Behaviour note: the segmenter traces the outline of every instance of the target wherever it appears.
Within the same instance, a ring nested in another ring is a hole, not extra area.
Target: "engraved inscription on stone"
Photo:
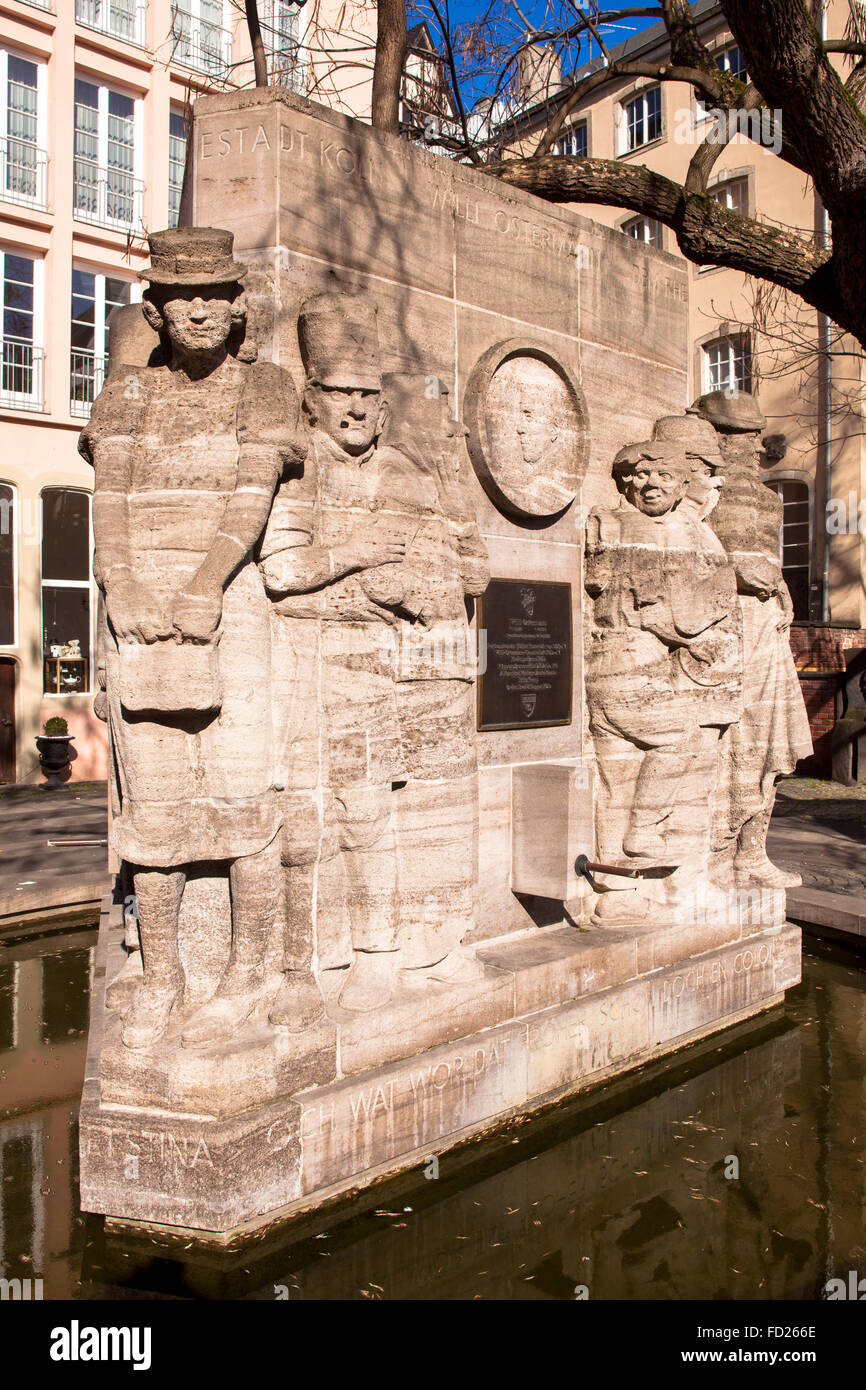
[[[494,346],[480,358],[468,383],[464,408],[469,431],[469,450],[482,484],[500,509],[517,517],[553,517],[568,507],[575,498],[586,468],[588,441],[585,399],[568,369],[540,345],[515,339]]]
[[[486,663],[479,680],[478,728],[484,730],[568,724],[571,720],[572,656],[571,585],[559,583],[493,579],[480,602],[480,627],[486,647]]]

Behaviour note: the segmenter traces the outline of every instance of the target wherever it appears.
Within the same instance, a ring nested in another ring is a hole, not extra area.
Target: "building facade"
[[[866,647],[866,431],[864,427],[864,357],[857,345],[796,300],[787,301],[733,269],[689,266],[690,397],[715,389],[756,391],[767,419],[765,483],[779,493],[785,507],[779,552],[797,616],[791,639],[810,711],[817,756],[806,770],[828,775],[833,726],[840,708],[841,678],[851,649]],[[709,135],[723,145],[707,186],[710,196],[726,207],[823,242],[827,231],[824,210],[808,178],[778,157],[779,133],[760,112],[743,112],[725,128],[687,84],[615,77],[595,90],[571,115],[554,151],[641,164],[682,184],[698,144]],[[520,114],[504,125],[507,149],[527,153],[533,149],[550,112],[550,97],[602,65],[598,58],[563,80],[555,66],[533,66]],[[747,81],[746,64],[716,0],[695,0],[692,7],[701,37],[722,69]],[[679,257],[675,233],[655,220],[594,204],[586,209],[597,220]],[[610,50],[613,57],[663,64],[668,57],[667,32],[658,24]],[[852,13],[847,0],[815,3],[815,19],[829,37],[842,38]],[[851,68],[837,58],[843,81]]]
[[[0,0],[0,283],[3,299],[0,374],[0,782],[40,782],[34,737],[51,715],[65,718],[74,740],[73,780],[99,779],[106,776],[107,732],[93,714],[97,594],[91,572],[91,468],[77,454],[77,438],[101,386],[114,307],[140,298],[138,272],[148,261],[146,233],[177,222],[184,165],[188,106],[202,92],[253,84],[253,69],[242,5],[235,0]],[[258,0],[271,79],[357,116],[369,115],[376,9],[368,0],[317,0],[300,8],[287,0]]]

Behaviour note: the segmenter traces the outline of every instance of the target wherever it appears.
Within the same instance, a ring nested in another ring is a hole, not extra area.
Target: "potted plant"
[[[62,775],[70,764],[70,746],[73,736],[69,735],[67,722],[63,717],[55,716],[47,720],[43,727],[43,733],[35,739],[40,758],[40,765],[45,778],[44,787],[61,787],[64,780]]]

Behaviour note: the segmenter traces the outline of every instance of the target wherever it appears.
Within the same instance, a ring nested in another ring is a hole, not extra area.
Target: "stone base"
[[[428,984],[422,989],[406,989],[375,1014],[350,1014],[338,1008],[328,987],[328,1018],[309,1033],[295,1037],[257,1018],[230,1043],[205,1051],[130,1052],[119,1043],[119,1022],[104,1006],[105,984],[120,966],[122,931],[117,908],[103,913],[97,959],[93,1021],[80,1121],[81,1207],[125,1222],[176,1226],[222,1238],[318,1204],[416,1164],[486,1130],[644,1063],[780,1002],[785,990],[800,979],[800,930],[788,923],[766,926],[751,911],[742,922],[609,929],[543,928],[485,943],[476,950],[485,975],[471,984]]]

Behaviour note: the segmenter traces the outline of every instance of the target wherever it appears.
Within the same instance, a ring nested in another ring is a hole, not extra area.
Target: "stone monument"
[[[120,1221],[222,1241],[417,1165],[510,1120],[773,1006],[799,977],[799,931],[784,921],[784,894],[754,848],[784,756],[744,697],[784,675],[781,590],[774,570],[747,614],[746,564],[723,512],[732,434],[685,406],[686,274],[669,256],[272,88],[199,100],[192,129],[194,226],[151,235],[144,311],[128,313],[81,448],[95,467],[96,568],[103,597],[100,706],[109,720],[113,757],[112,842],[121,873],[102,920],[81,1128],[81,1206]],[[766,618],[779,644],[762,650],[751,631]],[[752,477],[738,505],[761,512]],[[773,569],[761,527],[752,549]]]

